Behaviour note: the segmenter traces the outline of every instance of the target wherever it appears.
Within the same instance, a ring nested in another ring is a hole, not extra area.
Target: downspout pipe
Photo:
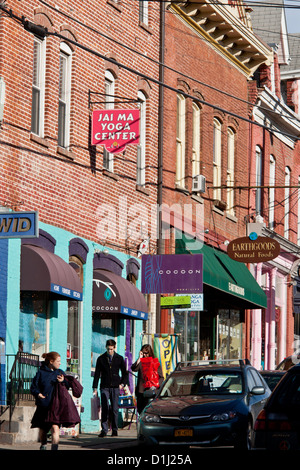
[[[165,2],[161,1],[160,4],[160,33],[159,56],[159,93],[158,116],[158,153],[157,198],[158,211],[157,218],[158,227],[157,236],[157,254],[163,254],[162,224],[162,215],[161,211],[163,198],[162,192],[163,184],[163,138],[164,116],[164,86],[162,85],[164,82],[164,71],[165,49]],[[156,294],[156,329],[157,333],[162,333],[162,321],[160,305],[160,294]]]

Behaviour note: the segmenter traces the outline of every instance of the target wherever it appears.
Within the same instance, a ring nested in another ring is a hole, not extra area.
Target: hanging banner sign
[[[277,257],[280,253],[280,246],[279,242],[269,237],[259,236],[251,233],[249,237],[244,237],[238,238],[230,242],[227,248],[227,253],[230,258],[240,262],[247,263],[256,263],[268,261],[273,259]]]
[[[178,342],[178,335],[168,335],[166,334],[158,335],[154,334],[154,355],[158,358],[161,365],[164,378],[166,378],[175,368],[179,361]]]
[[[92,120],[92,145],[104,145],[107,151],[111,153],[119,153],[123,151],[127,145],[138,145],[140,136],[140,111],[133,109],[122,110],[118,109],[119,110],[97,110],[93,111]]]

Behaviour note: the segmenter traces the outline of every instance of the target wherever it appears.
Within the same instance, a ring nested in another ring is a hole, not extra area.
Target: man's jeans
[[[119,388],[105,388],[100,390],[101,394],[101,421],[102,429],[107,435],[108,431],[109,405],[110,401],[111,409],[111,421],[112,431],[118,431],[118,412],[119,408],[118,404],[118,400],[120,392]]]

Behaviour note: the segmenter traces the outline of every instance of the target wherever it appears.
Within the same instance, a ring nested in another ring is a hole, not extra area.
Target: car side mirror
[[[254,386],[251,391],[250,393],[253,395],[261,395],[265,393],[265,388],[261,386]]]
[[[149,388],[151,389],[146,390],[143,392],[143,396],[146,398],[150,398],[148,399],[154,398],[156,394],[156,390]]]

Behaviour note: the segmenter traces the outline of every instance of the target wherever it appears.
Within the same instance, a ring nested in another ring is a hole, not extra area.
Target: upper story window
[[[284,236],[285,238],[289,238],[289,222],[290,202],[290,193],[291,175],[291,171],[289,167],[285,167],[285,189],[284,196],[285,194],[284,205]]]
[[[180,92],[177,96],[177,120],[176,143],[176,184],[182,187],[185,187],[185,123],[186,103],[186,99]]]
[[[42,40],[34,36],[33,66],[32,98],[31,119],[31,132],[40,137],[44,137],[44,119],[45,97],[45,76],[46,54],[46,39]]]
[[[235,203],[234,198],[234,189],[229,189],[234,186],[234,182],[235,174],[234,170],[235,166],[235,133],[232,128],[228,128],[227,135],[227,212],[231,215],[235,215],[234,208]]]
[[[270,165],[269,184],[270,188],[269,189],[269,228],[274,231],[275,225],[275,190],[274,186],[275,184],[275,173],[276,163],[275,159],[273,155],[271,155],[270,158]]]
[[[261,189],[262,183],[262,149],[258,146],[256,146],[256,178],[255,182],[256,188],[255,207],[256,211],[256,215],[261,215],[262,209],[262,187]]]
[[[115,93],[115,78],[113,74],[109,71],[107,70],[105,73],[105,109],[114,109]],[[108,152],[104,147],[103,154],[103,165],[104,169],[109,170],[107,171],[113,172],[114,162],[114,157],[113,153]]]
[[[65,148],[69,147],[70,141],[70,114],[71,92],[71,86],[72,52],[70,48],[66,43],[62,43],[60,51],[59,76],[59,100],[58,123],[58,146]]]
[[[139,22],[147,26],[149,26],[149,4],[148,0],[139,0]]]
[[[146,154],[146,97],[143,92],[139,91],[138,93],[138,97],[140,101],[140,142],[137,148],[137,184],[143,186],[145,185],[145,176]]]
[[[214,133],[213,136],[213,187],[214,185],[213,194],[213,198],[216,200],[221,200],[221,187],[220,189],[221,183],[221,139],[222,133],[221,135],[222,128],[221,123],[218,119],[214,119],[213,125],[213,129]]]
[[[201,144],[200,137],[200,109],[198,105],[194,102],[192,106],[193,118],[193,129],[192,152],[192,177],[196,176],[200,174],[200,142]]]

